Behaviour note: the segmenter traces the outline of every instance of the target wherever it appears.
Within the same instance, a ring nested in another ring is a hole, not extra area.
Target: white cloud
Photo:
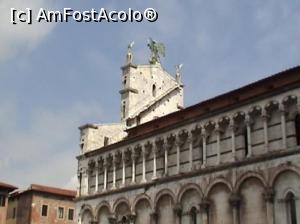
[[[0,126],[2,131],[0,132],[1,154],[4,155],[0,161],[1,174],[0,180],[25,188],[32,183],[37,183],[61,187],[69,187],[75,189],[76,183],[76,178],[77,162],[75,157],[78,155],[79,149],[78,145],[79,139],[79,130],[76,128],[86,122],[94,122],[89,119],[100,120],[101,110],[98,103],[92,102],[79,103],[65,108],[53,109],[49,108],[37,109],[33,114],[31,119],[29,116],[27,124],[21,124],[17,122],[23,115],[19,114],[20,108],[17,107],[16,101],[11,100],[10,103],[0,102],[1,111],[5,111],[9,113],[0,113]]]
[[[71,177],[68,183],[64,186],[62,187],[69,189],[73,189],[75,190],[77,188],[78,184],[78,179],[76,173],[75,175]]]
[[[11,58],[17,54],[21,52],[26,53],[30,51],[37,46],[40,41],[47,36],[54,26],[54,23],[49,24],[32,22],[34,23],[32,25],[24,24],[20,24],[14,25],[10,22],[11,18],[10,19],[11,8],[22,10],[26,8],[30,8],[35,12],[42,7],[47,9],[53,5],[46,0],[25,0],[27,1],[19,0],[2,0],[0,3],[0,58],[0,62]]]

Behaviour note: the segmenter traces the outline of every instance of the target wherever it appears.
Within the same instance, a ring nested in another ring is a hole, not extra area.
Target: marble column
[[[165,144],[164,145],[163,149],[164,151],[164,175],[167,176],[168,174],[168,150]]]
[[[251,157],[252,155],[252,146],[251,131],[251,119],[249,115],[247,114],[245,117],[245,121],[247,133],[248,150],[248,155],[247,153],[246,157]]]
[[[220,143],[221,131],[219,125],[220,124],[216,124],[215,128],[216,136],[217,140],[216,141],[217,148],[216,146],[217,150],[217,164],[218,166],[221,162],[221,146],[220,148],[221,141]]]
[[[133,185],[136,181],[135,182],[136,174],[136,169],[135,171],[136,167],[136,153],[134,149],[133,148],[131,152],[132,168],[132,183]]]
[[[233,224],[239,224],[239,210],[241,198],[240,197],[238,194],[232,194],[230,197],[229,202],[231,206],[232,210],[233,220]]]
[[[281,124],[282,140],[282,148],[285,149],[287,148],[287,144],[286,131],[286,112],[284,104],[280,104],[279,108],[281,115]]]
[[[271,188],[267,188],[265,192],[264,193],[264,198],[266,203],[267,215],[267,224],[274,224],[274,199],[275,193],[273,189]]]
[[[157,178],[157,147],[158,146],[154,145],[152,151],[153,149],[152,153],[153,151],[153,171],[152,180],[158,179]]]
[[[174,208],[174,212],[176,216],[176,221],[175,219],[176,224],[181,224],[182,220],[181,218],[182,216],[182,208],[180,204],[176,204]]]
[[[205,168],[206,166],[207,160],[206,153],[207,149],[206,151],[206,139],[207,137],[206,132],[204,128],[202,128],[201,137],[202,135],[202,145],[203,143],[202,147],[202,151],[203,149],[202,154],[203,158],[202,161],[203,159],[202,166],[200,167]]]
[[[179,139],[178,142],[177,140],[175,144],[176,146],[176,157],[177,155],[176,160],[177,170],[177,174],[180,174],[180,144]]]
[[[136,214],[132,214],[134,213],[128,215],[129,223],[131,224],[135,224],[136,218]]]
[[[201,211],[202,215],[202,223],[205,224],[209,224],[209,215],[210,201],[207,199],[203,199],[201,203],[199,204],[200,206]]]
[[[85,195],[88,195],[89,193],[89,172],[90,172],[88,168],[85,170],[84,176],[85,178],[84,177],[85,182],[84,180],[85,184],[85,193],[84,191]]]
[[[155,211],[151,213],[150,216],[151,222],[149,223],[153,224],[157,224],[158,220],[158,213]]]
[[[106,156],[104,159],[103,165],[104,169],[103,180],[103,191],[106,191],[107,189],[107,174],[108,162]]]
[[[269,152],[269,148],[268,144],[269,146],[268,135],[268,117],[266,109],[263,109],[262,112],[263,129],[264,133],[264,147],[267,153],[268,150]]]
[[[235,125],[234,120],[231,116],[229,124],[229,128],[231,133],[231,145],[232,157],[232,161],[236,161],[236,147],[235,132]]]
[[[95,193],[99,192],[98,191],[98,186],[99,182],[98,184],[99,180],[98,182],[99,174],[99,167],[97,162],[96,161],[95,170]]]
[[[77,192],[78,196],[81,196],[82,194],[82,172],[79,172],[78,175],[78,183],[79,181],[78,194]]]
[[[142,146],[142,178],[141,182],[144,183],[146,183],[147,182],[146,177],[146,150],[145,146]]]
[[[192,171],[193,169],[193,139],[191,134],[188,138],[189,152],[189,170]]]
[[[126,157],[124,149],[122,152],[122,182],[121,186],[124,187],[126,184]]]
[[[116,155],[117,154],[113,153],[112,163],[113,167],[113,178],[112,189],[116,189],[116,170],[117,160]]]

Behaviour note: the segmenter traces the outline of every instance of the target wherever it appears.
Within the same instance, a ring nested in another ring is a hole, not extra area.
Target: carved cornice
[[[136,95],[139,91],[137,89],[131,88],[127,88],[120,90],[119,93],[122,94],[129,92],[136,93]]]

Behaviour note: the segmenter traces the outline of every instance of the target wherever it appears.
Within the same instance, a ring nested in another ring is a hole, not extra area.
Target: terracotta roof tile
[[[4,188],[12,191],[18,188],[14,186],[3,182],[0,182],[0,188]]]
[[[41,185],[35,184],[31,184],[29,190],[40,192],[53,194],[58,195],[69,197],[75,197],[76,195],[76,191],[69,190],[53,187]]]

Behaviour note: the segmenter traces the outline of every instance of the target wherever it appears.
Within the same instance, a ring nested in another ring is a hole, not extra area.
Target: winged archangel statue
[[[147,46],[148,46],[151,52],[150,61],[151,64],[160,63],[160,56],[166,57],[165,56],[165,47],[163,43],[159,43],[151,38],[150,39],[149,37]]]

